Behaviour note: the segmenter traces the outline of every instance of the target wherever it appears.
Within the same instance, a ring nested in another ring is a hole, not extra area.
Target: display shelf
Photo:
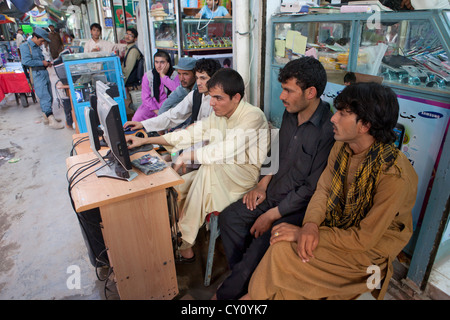
[[[344,75],[349,71],[375,76],[382,77],[385,83],[421,98],[433,95],[441,101],[447,100],[450,92],[450,65],[448,60],[449,48],[449,11],[434,10],[411,12],[379,12],[375,14],[357,13],[340,13],[338,20],[335,14],[313,14],[297,16],[273,16],[272,67],[282,67],[285,63],[306,53],[317,57],[323,64],[332,82],[342,84]]]
[[[158,50],[165,50],[171,53],[174,59],[174,54],[189,55],[187,56],[221,53],[228,53],[232,52],[232,18],[199,19],[186,14],[189,11],[191,15],[195,12],[190,9],[200,9],[198,8],[179,8],[182,12],[181,16],[177,16],[177,4],[172,0],[164,0],[162,1],[149,1],[149,11],[150,31],[153,55]]]
[[[182,20],[182,28],[183,50],[191,52],[195,51],[232,50],[232,19],[219,18],[215,19],[197,19],[187,18]],[[155,37],[155,45],[157,48],[173,50],[178,48],[176,32],[176,19],[167,19],[159,21],[153,21],[153,25]]]

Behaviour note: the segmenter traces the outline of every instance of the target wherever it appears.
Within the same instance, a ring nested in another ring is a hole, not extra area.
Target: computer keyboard
[[[153,149],[153,145],[151,144],[146,144],[144,145],[130,149],[129,150],[129,155],[132,155],[139,152],[144,152],[149,151]]]

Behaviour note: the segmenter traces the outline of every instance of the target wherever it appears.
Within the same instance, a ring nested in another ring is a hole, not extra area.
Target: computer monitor
[[[97,176],[102,177],[110,177],[129,181],[136,177],[137,173],[131,170],[132,166],[121,119],[118,104],[107,92],[110,87],[98,80],[96,84],[97,88],[96,94],[97,96],[96,105],[97,113],[92,106],[85,109],[85,117],[88,129],[88,132],[92,150],[97,155],[104,166],[96,172]],[[102,157],[98,151],[100,149],[99,136],[102,133],[103,139],[110,150],[106,156]],[[98,123],[96,116],[98,116]]]

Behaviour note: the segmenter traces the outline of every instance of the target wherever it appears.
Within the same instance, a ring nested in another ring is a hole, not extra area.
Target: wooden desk
[[[88,176],[73,187],[72,196],[77,213],[99,207],[103,226],[102,232],[108,253],[109,260],[114,272],[118,291],[121,298],[125,300],[132,299],[173,299],[178,293],[178,287],[173,253],[166,195],[166,188],[183,183],[183,180],[170,166],[162,171],[147,176],[135,168],[138,176],[130,182],[107,178],[99,178],[94,174]],[[86,153],[67,158],[66,164],[69,169],[69,178],[78,167],[78,164],[95,158],[94,153]],[[131,156],[131,160],[137,158],[146,153],[139,153]],[[151,154],[158,157],[158,153],[152,149]]]

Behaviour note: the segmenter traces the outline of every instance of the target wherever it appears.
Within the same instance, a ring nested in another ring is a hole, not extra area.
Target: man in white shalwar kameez
[[[258,108],[242,100],[245,88],[242,77],[232,69],[221,69],[212,76],[208,83],[208,88],[211,99],[210,103],[214,113],[183,130],[173,132],[160,137],[140,138],[133,136],[126,136],[127,140],[132,143],[128,148],[132,148],[149,143],[165,145],[174,150],[184,150],[199,142],[208,142],[203,147],[183,152],[176,160],[174,169],[178,170],[188,163],[196,163],[201,164],[200,168],[182,176],[185,182],[177,187],[181,217],[179,224],[183,242],[180,248],[181,260],[189,262],[194,260],[194,253],[192,249],[199,229],[204,222],[207,214],[215,211],[219,212],[232,203],[239,199],[257,183],[259,177],[261,165],[267,154],[269,141],[268,134],[268,124],[264,113]]]

